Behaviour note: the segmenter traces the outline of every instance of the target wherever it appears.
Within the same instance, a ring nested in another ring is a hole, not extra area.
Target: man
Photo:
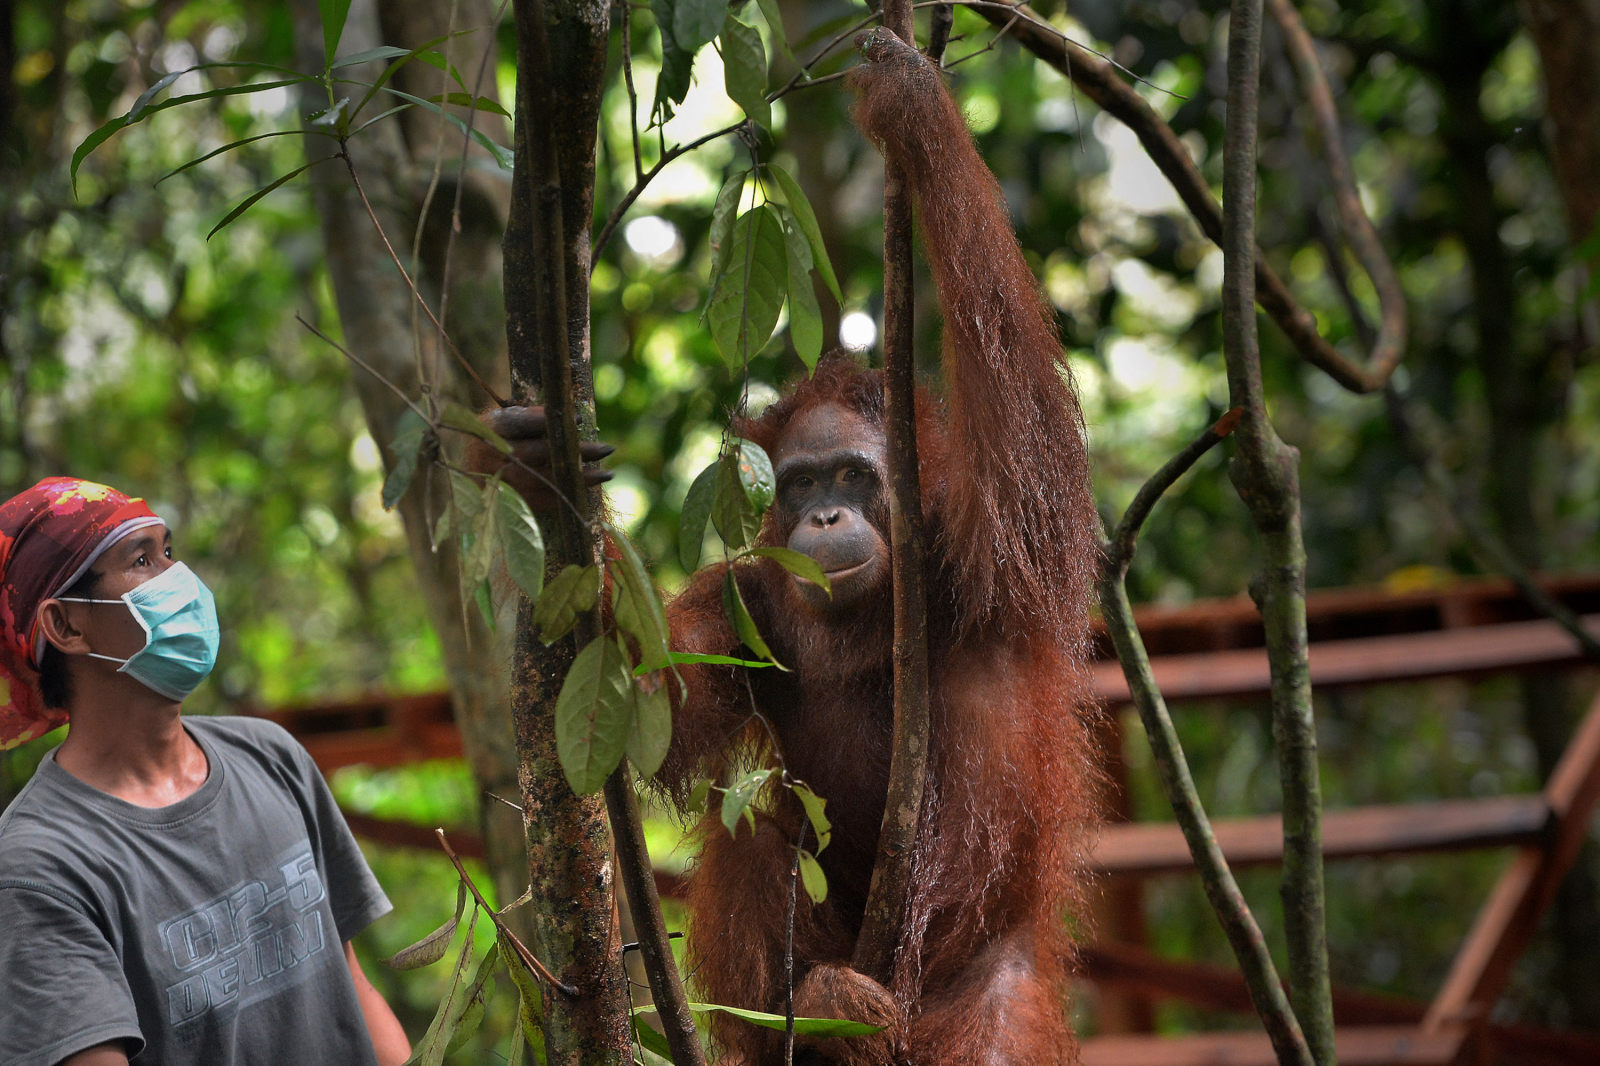
[[[256,718],[180,718],[182,700],[210,673],[219,636],[212,595],[184,564],[173,561],[166,525],[144,503],[99,484],[52,477],[0,505],[0,749],[70,721],[70,732],[0,818],[0,1066],[175,1064],[400,1064],[410,1052],[402,1027],[355,960],[349,938],[390,909],[309,756],[282,729]]]

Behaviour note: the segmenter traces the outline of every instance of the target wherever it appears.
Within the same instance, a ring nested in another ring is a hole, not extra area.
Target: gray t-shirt
[[[285,1063],[372,1066],[374,1058],[342,943],[390,909],[313,761],[279,726],[255,718],[184,718],[185,726],[207,755],[210,770],[202,788],[178,803],[157,810],[138,807],[100,792],[59,768],[52,753],[0,819],[0,1066],[46,1066],[98,1043],[121,1039],[138,1064],[221,1066]]]

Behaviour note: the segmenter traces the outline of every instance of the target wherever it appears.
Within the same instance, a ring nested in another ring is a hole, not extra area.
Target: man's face
[[[159,523],[136,530],[105,551],[90,570],[94,578],[83,596],[99,600],[116,600],[174,565],[170,532],[166,526]],[[145,646],[145,631],[124,604],[84,602],[63,601],[75,628],[83,634],[92,651],[126,660]]]

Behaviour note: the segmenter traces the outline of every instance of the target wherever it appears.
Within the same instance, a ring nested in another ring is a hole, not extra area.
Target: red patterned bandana
[[[73,478],[57,477],[46,479],[0,505],[0,751],[39,736],[67,721],[64,709],[45,707],[36,685],[43,642],[36,611],[41,601],[58,595],[80,579],[104,550],[131,531],[160,521],[142,499],[132,498],[106,486]]]

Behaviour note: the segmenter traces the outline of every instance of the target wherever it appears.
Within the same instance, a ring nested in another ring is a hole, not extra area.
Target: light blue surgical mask
[[[179,562],[115,600],[60,596],[66,601],[107,604],[125,603],[146,634],[145,646],[126,660],[89,651],[90,657],[120,663],[120,669],[165,698],[182,702],[208,675],[215,665],[219,641],[219,627],[213,594],[186,564]]]

